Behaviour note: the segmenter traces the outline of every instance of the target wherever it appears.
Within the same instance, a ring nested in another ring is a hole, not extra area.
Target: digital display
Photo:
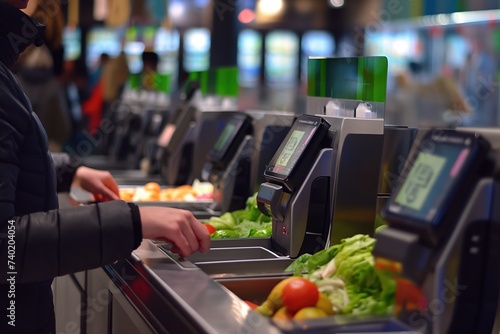
[[[297,77],[299,61],[299,39],[295,32],[283,30],[276,30],[267,34],[265,41],[265,68],[264,72],[267,83],[276,86],[283,86],[295,84]]]
[[[436,182],[438,176],[441,172],[446,161],[445,158],[425,153],[421,153],[418,157],[405,182],[401,190],[395,200],[397,203],[415,210],[421,210],[425,201]]]
[[[321,124],[321,118],[310,118],[302,116],[304,118],[298,118],[290,130],[265,171],[266,175],[274,175],[280,178],[287,178],[291,173],[311,141],[318,128]]]
[[[439,213],[444,209],[448,201],[453,195],[455,187],[460,183],[460,179],[462,172],[471,153],[471,149],[466,146],[447,143],[439,143],[434,146],[432,150],[418,153],[417,157],[408,173],[406,178],[397,192],[393,200],[389,205],[389,211],[398,214],[406,216],[418,221],[422,221],[428,224],[435,224],[439,223]]]
[[[210,63],[210,49],[211,45],[210,36],[210,30],[203,28],[190,28],[184,34],[184,42],[183,40],[184,49],[183,64],[185,72],[192,72],[208,70]]]
[[[106,54],[113,58],[119,55],[121,51],[121,35],[118,29],[103,27],[95,27],[90,29],[86,37],[86,64],[89,69],[94,70],[99,66],[99,60],[101,55],[105,53]]]
[[[308,71],[307,72],[308,60],[309,57],[333,57],[335,52],[335,40],[333,36],[329,32],[325,31],[310,31],[303,34],[301,41],[301,48],[302,52],[301,59],[301,76],[302,80],[307,81],[307,77]]]
[[[241,31],[238,37],[238,51],[237,60],[239,72],[238,80],[240,85],[246,87],[253,87],[257,86],[259,82],[262,59],[262,37],[261,33],[250,29],[246,29]]]
[[[65,27],[63,33],[64,56],[64,60],[69,61],[74,61],[78,59],[81,55],[81,29],[74,27]]]
[[[221,151],[226,145],[228,141],[236,127],[235,124],[229,123],[228,123],[221,134],[218,138],[213,148],[216,151]]]
[[[295,130],[292,134],[287,143],[284,150],[281,153],[277,160],[277,165],[281,166],[286,167],[290,159],[294,153],[300,141],[306,132],[302,131]]]
[[[233,114],[224,126],[211,149],[208,156],[211,161],[216,163],[219,167],[223,167],[233,156],[246,135],[250,133],[252,120],[249,115],[241,114]]]

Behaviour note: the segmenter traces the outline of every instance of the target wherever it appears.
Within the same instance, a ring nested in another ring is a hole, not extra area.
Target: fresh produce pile
[[[388,275],[375,269],[372,251],[376,240],[366,235],[356,235],[352,237],[344,239],[338,244],[314,254],[305,254],[296,259],[285,271],[294,271],[296,275],[302,275],[317,285],[319,290],[326,295],[333,305],[335,313],[348,314],[391,314],[394,301],[396,284]]]
[[[353,314],[362,315],[391,314],[395,295],[395,282],[387,275],[375,269],[372,252],[375,239],[365,235],[356,235],[352,237],[344,239],[338,244],[314,254],[305,254],[296,259],[285,271],[293,271],[295,276],[283,280],[276,285],[262,304],[254,307],[256,311],[265,316],[276,318],[295,319],[305,319],[323,317],[334,314]]]
[[[195,180],[192,185],[184,185],[162,189],[160,185],[156,182],[149,182],[142,186],[131,188],[120,188],[119,193],[120,199],[127,201],[139,202],[144,201],[201,201],[212,200],[213,194],[213,184],[206,182],[200,182],[199,180]]]
[[[334,314],[334,310],[333,305],[326,295],[320,291],[317,285],[306,278],[295,276],[284,279],[274,287],[264,302],[260,305],[252,307],[259,313],[265,316],[271,317],[275,319],[304,319],[325,317]]]
[[[203,222],[211,234],[211,238],[215,239],[228,238],[240,238],[263,237],[270,237],[272,232],[272,227],[271,218],[261,213],[257,206],[257,193],[247,199],[245,208],[231,212],[227,212],[217,217],[212,217],[208,220]]]

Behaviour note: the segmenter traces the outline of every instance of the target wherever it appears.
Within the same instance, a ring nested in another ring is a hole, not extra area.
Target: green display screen
[[[316,152],[326,144],[323,140],[327,134],[330,124],[322,118],[317,116],[302,114],[297,118],[266,168],[265,173],[266,178],[269,177],[273,180],[284,184],[290,191],[297,186],[301,179],[309,173],[310,167],[313,162],[311,160]]]
[[[338,99],[344,99],[377,102],[386,102],[386,96],[388,65],[388,61],[386,57],[380,56],[372,57],[327,58],[316,57],[309,58],[308,63],[308,85],[307,83],[308,96],[317,97],[326,97]]]
[[[295,130],[290,137],[285,147],[279,156],[277,160],[276,164],[281,166],[286,167],[290,159],[294,153],[297,147],[305,133],[306,132],[302,131]]]
[[[219,68],[198,72],[193,72],[189,73],[189,78],[199,82],[201,92],[205,95],[213,95],[229,97],[233,97],[238,96],[239,89],[238,82],[238,71],[237,67],[223,67]]]
[[[236,127],[235,124],[229,123],[228,123],[223,130],[221,134],[218,138],[213,148],[216,151],[221,151],[226,145],[228,140]]]
[[[400,191],[394,201],[399,204],[415,210],[421,210],[445,164],[447,160],[443,157],[425,153],[420,153],[411,170]]]

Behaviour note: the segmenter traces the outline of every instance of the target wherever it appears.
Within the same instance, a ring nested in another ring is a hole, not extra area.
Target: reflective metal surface
[[[272,325],[270,319],[265,318],[252,311],[242,300],[197,268],[186,269],[160,251],[157,245],[149,241],[145,240],[130,259],[106,267],[107,274],[112,276],[118,286],[124,286],[124,293],[131,294],[131,299],[142,307],[145,315],[151,323],[159,323],[163,327],[158,330],[175,333],[279,333],[278,329]],[[175,313],[176,320],[165,315]]]

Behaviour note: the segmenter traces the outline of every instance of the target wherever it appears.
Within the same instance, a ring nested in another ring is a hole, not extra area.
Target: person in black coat
[[[140,245],[142,238],[153,239],[163,239],[173,243],[173,250],[185,257],[197,251],[205,252],[209,249],[210,239],[207,231],[190,212],[172,208],[140,207],[118,200],[118,190],[115,181],[108,172],[73,165],[67,155],[49,153],[46,134],[28,99],[10,69],[22,51],[31,44],[42,45],[41,26],[20,10],[26,7],[29,0],[0,0],[0,268],[0,333],[55,333],[55,319],[52,299],[51,284],[54,277],[80,271],[99,267],[128,257],[134,249]],[[69,190],[75,184],[92,193],[101,195],[110,201],[90,205],[58,209],[57,192]]]

